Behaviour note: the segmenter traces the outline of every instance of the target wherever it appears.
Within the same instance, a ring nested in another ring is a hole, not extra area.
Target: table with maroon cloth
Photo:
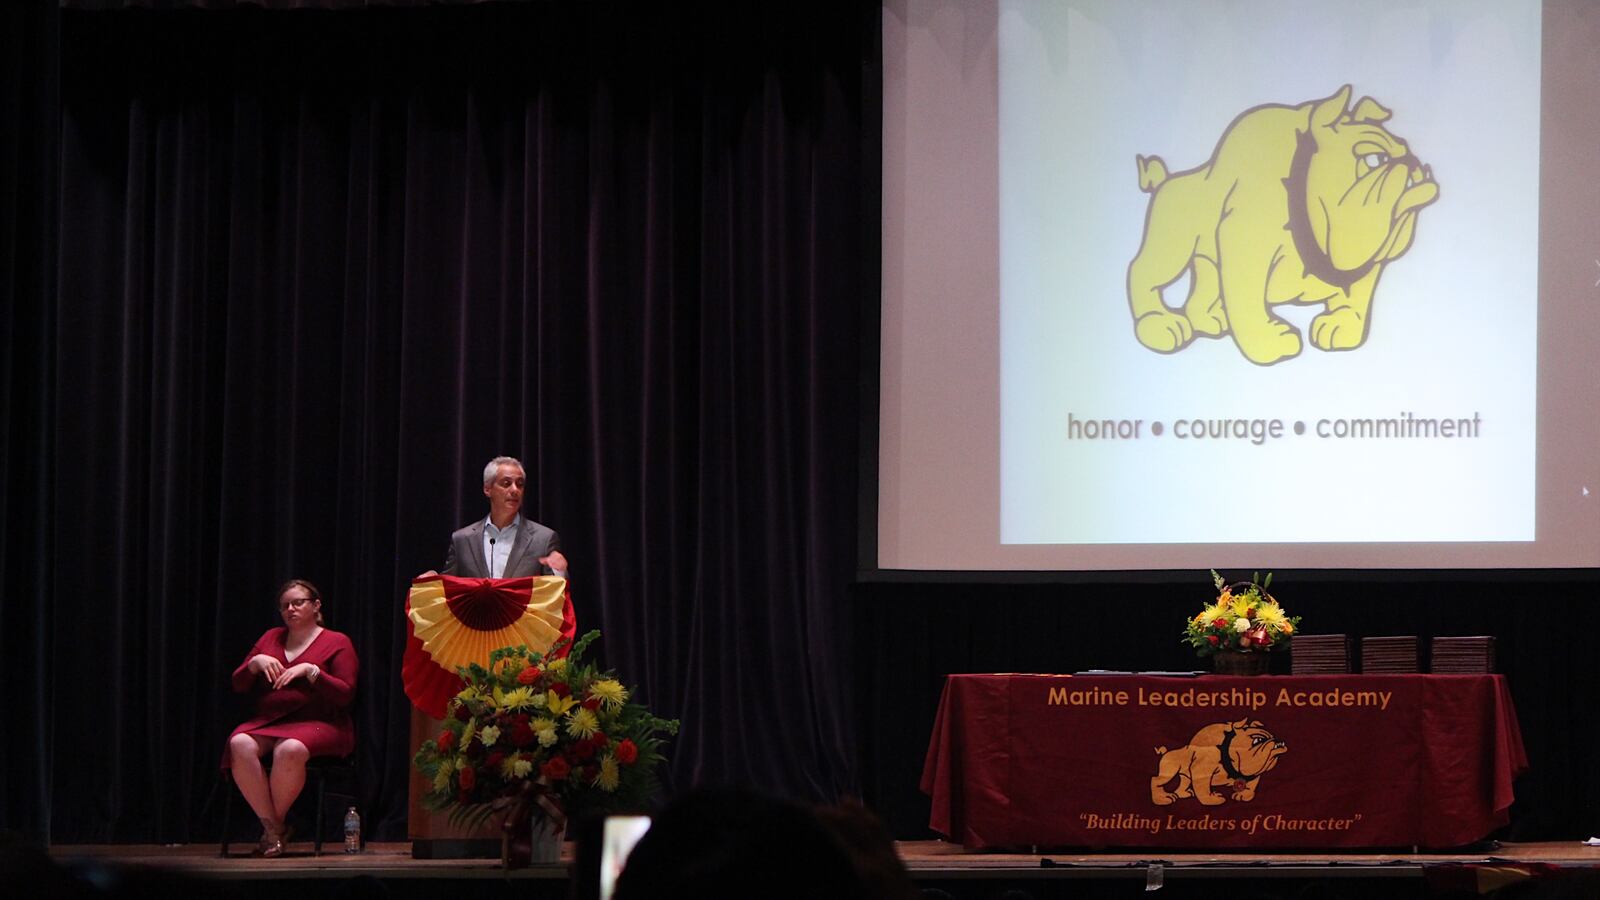
[[[1219,676],[994,674],[948,676],[927,755],[920,787],[932,798],[931,828],[971,849],[1042,847],[1298,848],[1458,847],[1479,840],[1507,822],[1513,780],[1528,764],[1512,702],[1502,675],[1413,675]]]

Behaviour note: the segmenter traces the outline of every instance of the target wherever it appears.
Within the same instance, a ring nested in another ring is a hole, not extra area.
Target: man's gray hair
[[[483,483],[489,486],[496,478],[500,465],[513,465],[525,471],[525,467],[515,458],[507,456],[498,456],[488,462],[483,472]]]

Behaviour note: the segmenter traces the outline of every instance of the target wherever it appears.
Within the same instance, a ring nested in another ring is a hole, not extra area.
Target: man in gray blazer
[[[499,456],[485,466],[483,491],[489,503],[489,516],[453,532],[442,574],[470,577],[499,577],[508,578],[550,574],[567,577],[568,562],[561,552],[559,534],[544,525],[521,517],[520,512],[525,486],[525,469],[515,457]]]

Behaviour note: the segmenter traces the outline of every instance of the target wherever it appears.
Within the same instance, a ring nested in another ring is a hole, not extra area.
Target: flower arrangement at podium
[[[677,734],[679,722],[654,716],[615,675],[583,660],[586,651],[600,633],[592,630],[575,642],[566,657],[555,656],[559,645],[543,655],[522,646],[492,650],[487,668],[476,664],[457,669],[466,684],[449,703],[441,732],[421,745],[413,761],[432,787],[421,800],[429,809],[450,811],[451,822],[475,828],[494,815],[504,816],[507,833],[538,819],[553,825],[557,833],[571,814],[642,809],[657,788],[664,736]]]
[[[1253,674],[1265,671],[1265,653],[1286,648],[1297,628],[1301,617],[1288,615],[1268,591],[1273,575],[1269,572],[1263,581],[1256,572],[1249,582],[1229,583],[1213,569],[1213,580],[1218,591],[1218,597],[1187,622],[1183,638],[1195,648],[1198,656],[1218,656],[1218,671],[1242,674]],[[1249,658],[1241,661],[1241,654]]]

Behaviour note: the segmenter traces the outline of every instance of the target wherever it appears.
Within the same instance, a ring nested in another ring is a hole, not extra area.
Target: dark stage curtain
[[[879,176],[862,166],[863,85],[877,57],[872,9],[838,16],[816,9],[574,3],[276,13],[259,10],[60,12],[60,138],[51,135],[52,98],[8,67],[5,139],[25,150],[2,176],[43,190],[60,160],[59,241],[26,232],[52,215],[16,204],[32,221],[4,246],[26,262],[6,288],[20,293],[7,333],[5,674],[29,735],[5,740],[5,823],[33,828],[48,809],[54,841],[211,840],[218,760],[240,710],[226,693],[226,676],[275,616],[272,591],[287,576],[309,577],[323,588],[329,625],[351,635],[363,661],[357,716],[370,826],[380,838],[404,833],[408,705],[399,686],[403,594],[413,574],[442,564],[449,531],[485,513],[478,474],[491,455],[518,454],[529,467],[527,513],[561,531],[581,627],[604,629],[599,651],[657,712],[685,722],[670,748],[669,783],[744,782],[811,799],[856,788],[846,594],[855,569],[858,381],[863,242],[862,199]]]
[[[0,682],[5,685],[4,709],[7,735],[0,743],[0,826],[42,836],[48,829],[52,682],[47,647],[52,622],[59,621],[47,577],[53,537],[41,516],[49,504],[53,438],[47,423],[53,402],[54,342],[54,241],[56,217],[60,12],[52,3],[31,2],[0,4],[0,408],[0,520],[6,524],[0,551]]]

